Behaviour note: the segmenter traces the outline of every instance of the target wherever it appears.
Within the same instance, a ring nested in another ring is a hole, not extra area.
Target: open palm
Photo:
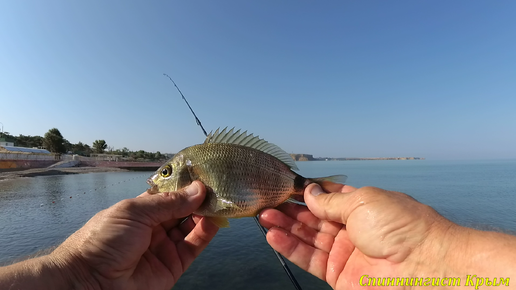
[[[324,189],[332,194],[323,193],[316,196],[309,194],[313,190],[321,192],[319,185],[312,184],[306,188],[304,197],[308,207],[292,204],[284,204],[276,209],[266,209],[260,215],[260,223],[268,228],[267,240],[271,246],[301,268],[326,281],[335,289],[344,289],[365,288],[359,284],[363,274],[372,277],[406,277],[413,276],[420,262],[422,252],[426,252],[428,234],[434,230],[432,226],[437,219],[443,219],[433,209],[417,202],[405,194],[368,187],[357,189],[350,186],[335,184],[327,184]],[[367,284],[369,280],[365,276],[361,282]]]

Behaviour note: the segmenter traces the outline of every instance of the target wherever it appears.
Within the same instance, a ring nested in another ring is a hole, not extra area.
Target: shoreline
[[[80,174],[102,172],[127,172],[131,170],[109,167],[69,167],[67,168],[35,168],[23,170],[13,171],[6,171],[0,172],[0,182],[6,180],[12,180],[22,178],[45,176],[65,175],[74,174]]]

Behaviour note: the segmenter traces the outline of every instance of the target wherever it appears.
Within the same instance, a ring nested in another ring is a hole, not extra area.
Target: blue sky
[[[374,157],[419,156],[431,159],[461,159],[516,158],[516,1],[145,1],[1,1],[0,9],[0,121],[10,134],[41,135],[56,126],[71,143],[90,143],[101,138],[115,148],[127,147],[132,150],[176,152],[185,147],[202,142],[204,137],[173,85],[162,73],[167,73],[176,81],[208,131],[226,126],[242,128],[278,145],[288,152],[337,157]]]

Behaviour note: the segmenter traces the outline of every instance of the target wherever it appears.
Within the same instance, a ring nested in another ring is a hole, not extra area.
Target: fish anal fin
[[[227,218],[221,217],[204,217],[206,218],[212,223],[218,227],[221,228],[229,228],[229,222]]]

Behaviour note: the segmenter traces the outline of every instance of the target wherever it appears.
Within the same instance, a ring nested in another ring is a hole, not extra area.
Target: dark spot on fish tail
[[[296,192],[302,192],[304,189],[306,185],[305,184],[307,180],[307,179],[300,175],[296,175],[295,179],[294,180],[294,188]]]

